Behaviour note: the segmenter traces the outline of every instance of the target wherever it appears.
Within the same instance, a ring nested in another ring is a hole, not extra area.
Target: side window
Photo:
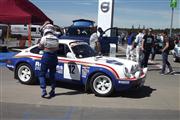
[[[41,49],[40,49],[37,47],[36,47],[32,49],[31,48],[30,52],[35,54],[39,54],[39,53]]]
[[[32,27],[31,30],[31,32],[36,32],[36,28],[34,27]]]
[[[57,51],[57,55],[60,57],[66,57],[67,53],[70,52],[69,47],[67,45],[63,44],[59,44],[59,49]]]

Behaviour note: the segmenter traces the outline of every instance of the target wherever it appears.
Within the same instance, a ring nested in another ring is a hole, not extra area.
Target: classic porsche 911
[[[137,63],[129,60],[112,57],[96,56],[95,51],[86,43],[81,41],[75,40],[67,40],[59,39],[59,48],[57,52],[58,56],[58,64],[56,67],[56,81],[75,82],[84,85],[87,90],[92,90],[93,93],[98,96],[107,96],[111,95],[113,91],[117,91],[126,90],[132,88],[137,88],[143,86],[146,76],[147,72],[147,68],[140,69]],[[38,79],[37,79],[40,71],[41,65],[40,61],[43,53],[43,51],[38,48],[38,44],[31,47],[23,50],[7,61],[6,67],[13,71],[15,78],[19,80],[23,84],[28,84],[28,85],[36,83]],[[49,76],[47,72],[47,78]]]

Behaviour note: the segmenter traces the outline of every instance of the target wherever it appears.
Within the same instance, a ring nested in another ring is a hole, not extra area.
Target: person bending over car
[[[41,97],[45,98],[47,97],[46,86],[46,82],[45,77],[48,70],[49,68],[49,72],[51,83],[51,91],[49,93],[49,97],[54,97],[55,95],[55,90],[56,84],[55,80],[56,66],[58,63],[57,55],[56,52],[58,48],[58,40],[56,36],[54,34],[54,26],[48,22],[44,22],[46,23],[42,26],[41,31],[43,32],[43,36],[40,41],[39,46],[39,48],[43,49],[43,55],[41,61],[41,69],[39,77],[40,85],[40,86],[42,90]]]

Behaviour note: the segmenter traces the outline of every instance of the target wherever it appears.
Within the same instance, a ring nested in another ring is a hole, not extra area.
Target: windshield
[[[87,44],[75,44],[77,45],[73,45],[72,48],[72,49],[74,53],[77,58],[83,58],[92,57],[96,55],[95,51]]]
[[[69,27],[67,33],[66,34],[70,36],[77,36],[81,37],[85,36],[90,37],[91,35],[94,31],[92,31],[90,27]]]

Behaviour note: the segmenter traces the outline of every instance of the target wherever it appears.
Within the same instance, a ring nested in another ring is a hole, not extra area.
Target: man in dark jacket
[[[164,31],[163,34],[163,47],[161,51],[162,53],[162,66],[161,75],[168,74],[173,74],[173,69],[172,69],[171,65],[168,60],[169,48],[168,50],[169,44],[169,38],[166,31]],[[168,66],[169,70],[169,72],[167,73],[165,73],[166,68],[166,64]]]
[[[141,67],[143,68],[147,67],[149,58],[152,48],[154,45],[154,36],[152,34],[152,29],[148,29],[146,34],[144,36],[142,42],[142,50],[144,54],[144,57],[141,63]]]

